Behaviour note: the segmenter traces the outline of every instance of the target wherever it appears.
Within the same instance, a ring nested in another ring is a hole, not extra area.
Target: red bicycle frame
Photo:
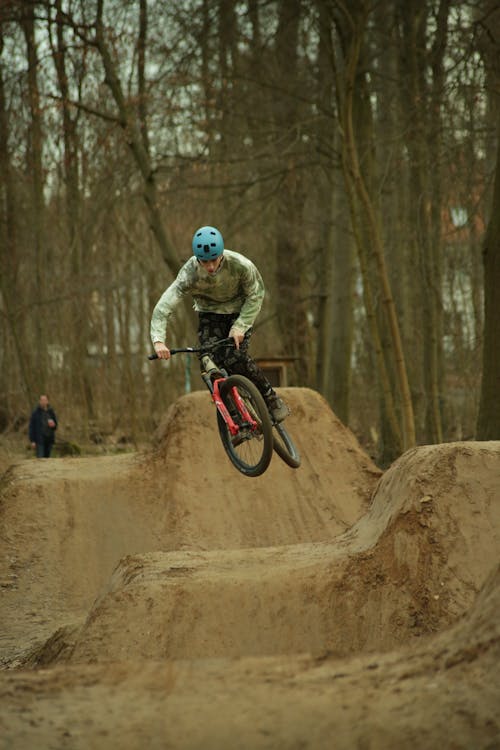
[[[227,425],[232,437],[238,433],[240,428],[234,421],[230,413],[224,403],[220,394],[219,383],[224,382],[225,378],[218,378],[213,381],[213,386],[212,397],[217,408]],[[244,401],[241,397],[236,387],[232,387],[231,391],[231,395],[233,402],[237,407],[239,412],[252,431],[255,431],[259,426],[248,410]]]

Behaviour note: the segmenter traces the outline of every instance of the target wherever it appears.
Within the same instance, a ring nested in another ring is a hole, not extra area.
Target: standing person
[[[288,407],[276,393],[262,371],[247,353],[253,324],[261,308],[265,292],[263,280],[256,266],[247,258],[241,254],[224,248],[223,238],[219,230],[209,225],[196,230],[192,240],[193,255],[181,268],[175,280],[165,291],[153,310],[150,329],[151,339],[156,353],[160,359],[169,359],[171,355],[166,343],[166,330],[169,317],[183,296],[189,293],[193,297],[195,309],[199,316],[198,336],[202,346],[224,338],[234,338],[235,348],[215,353],[214,360],[219,367],[223,367],[231,374],[241,374],[250,379],[262,394],[274,421],[281,422],[290,414]]]
[[[57,428],[57,419],[54,411],[50,405],[47,394],[42,394],[39,398],[39,404],[34,410],[31,415],[29,426],[29,438],[33,448],[36,448],[36,452],[37,458],[49,458],[55,438],[55,432]]]

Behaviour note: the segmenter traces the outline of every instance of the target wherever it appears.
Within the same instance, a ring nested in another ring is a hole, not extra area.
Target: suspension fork
[[[210,382],[209,388],[212,393],[212,397],[217,408],[223,417],[232,436],[236,435],[239,431],[240,427],[235,423],[222,398],[220,392],[220,384],[226,380],[222,377]],[[250,428],[252,432],[258,427],[257,423],[248,410],[244,401],[241,397],[236,387],[231,387],[231,395],[232,399],[244,421]]]

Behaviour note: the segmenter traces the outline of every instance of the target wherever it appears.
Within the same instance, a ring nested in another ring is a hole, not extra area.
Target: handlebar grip
[[[153,354],[148,355],[148,359],[151,360],[153,360],[158,359],[158,355],[155,353]]]

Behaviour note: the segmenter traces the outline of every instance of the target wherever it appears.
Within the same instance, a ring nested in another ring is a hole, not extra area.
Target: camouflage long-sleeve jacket
[[[221,265],[214,275],[210,275],[193,255],[180,270],[174,282],[166,289],[153,310],[150,329],[152,343],[166,341],[166,330],[169,317],[184,295],[191,294],[194,302],[194,309],[199,312],[210,312],[223,314],[232,313],[240,313],[233,326],[244,333],[252,326],[261,308],[265,292],[263,280],[256,266],[247,257],[225,248]]]

